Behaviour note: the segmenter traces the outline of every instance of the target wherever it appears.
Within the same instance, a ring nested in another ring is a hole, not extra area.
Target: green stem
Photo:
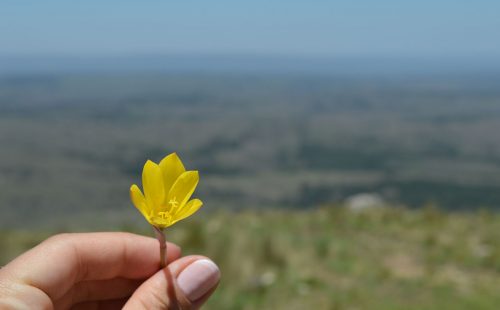
[[[161,269],[165,268],[167,264],[166,255],[167,255],[166,250],[166,241],[165,236],[163,230],[156,227],[153,227],[155,232],[156,237],[159,242],[160,248],[160,267]]]

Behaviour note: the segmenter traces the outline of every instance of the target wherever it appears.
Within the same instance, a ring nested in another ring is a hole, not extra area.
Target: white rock
[[[345,200],[345,204],[348,209],[355,211],[360,211],[362,210],[376,208],[385,206],[386,204],[383,198],[379,194],[373,193],[360,193],[349,197]]]

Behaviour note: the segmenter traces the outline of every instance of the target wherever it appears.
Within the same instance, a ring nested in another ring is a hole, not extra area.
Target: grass
[[[221,212],[191,218],[167,231],[169,239],[181,245],[185,254],[198,253],[209,256],[220,265],[222,272],[221,285],[205,309],[496,309],[500,301],[500,214],[483,211],[472,213],[446,213],[431,207],[415,210],[400,208],[380,208],[356,213],[341,207],[324,207],[307,211],[270,210],[264,211]],[[0,234],[0,263],[4,263],[20,252],[36,244],[50,234],[22,231],[5,231]],[[121,229],[146,234],[150,232],[141,228],[123,227]]]

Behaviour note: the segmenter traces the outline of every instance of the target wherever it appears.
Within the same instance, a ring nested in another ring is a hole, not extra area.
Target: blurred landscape
[[[129,201],[129,185],[140,182],[142,167],[147,159],[158,161],[171,151],[179,154],[188,169],[200,170],[201,181],[195,195],[205,202],[203,210],[167,232],[168,239],[182,245],[184,254],[199,253],[211,257],[220,265],[223,276],[220,287],[206,308],[215,309],[495,309],[500,301],[497,291],[500,284],[500,178],[500,75],[491,72],[434,74],[386,72],[331,73],[273,70],[268,73],[232,70],[221,71],[143,72],[88,72],[4,73],[0,78],[0,246],[0,265],[57,232],[119,230],[151,235],[149,227]]]
[[[217,74],[136,74],[4,75],[0,80],[0,142],[3,146],[0,155],[0,199],[2,227],[17,227],[21,221],[23,225],[48,226],[78,218],[78,222],[102,228],[136,219],[135,211],[129,202],[128,189],[131,183],[139,183],[143,164],[148,159],[158,161],[170,152],[178,152],[188,168],[200,170],[202,181],[195,195],[203,198],[207,210],[275,207],[303,209],[330,203],[341,203],[354,194],[373,193],[389,204],[418,207],[431,203],[450,210],[500,209],[500,98],[500,75],[476,75],[354,76]]]
[[[236,309],[415,310],[500,309],[500,39],[500,1],[225,1],[25,1],[0,1],[0,267],[51,235],[68,232],[123,231],[152,236],[152,229],[130,202],[129,187],[135,183],[141,187],[141,170],[148,159],[158,162],[168,154],[176,151],[188,170],[199,170],[201,180],[193,196],[205,203],[199,212],[166,230],[167,239],[181,246],[184,255],[205,254],[220,266],[222,279],[205,309]]]

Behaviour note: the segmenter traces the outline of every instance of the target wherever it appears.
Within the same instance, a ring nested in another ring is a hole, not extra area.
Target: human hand
[[[0,270],[0,309],[7,309],[184,309],[197,309],[204,303],[215,289],[219,281],[220,271],[213,262],[202,256],[193,256],[181,257],[180,247],[167,242],[167,267],[159,271],[158,241],[152,238],[126,233],[83,233],[81,234],[61,234],[50,238],[18,257]]]

